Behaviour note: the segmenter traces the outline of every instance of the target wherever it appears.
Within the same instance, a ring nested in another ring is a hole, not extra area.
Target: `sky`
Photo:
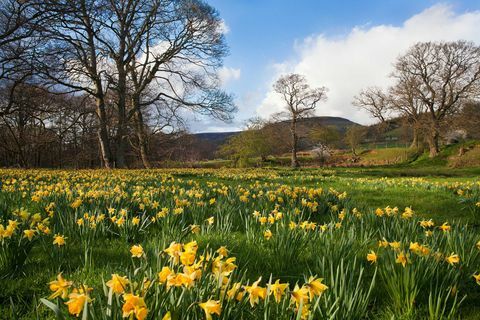
[[[225,24],[226,40],[230,50],[219,73],[223,88],[234,95],[238,110],[232,122],[226,123],[201,117],[189,123],[191,132],[220,132],[241,130],[249,118],[256,117],[266,118],[282,109],[282,102],[272,89],[273,84],[283,73],[302,73],[312,87],[327,86],[329,99],[318,106],[316,114],[320,116],[340,116],[362,124],[368,124],[374,122],[368,115],[351,104],[353,97],[366,87],[371,86],[387,87],[391,82],[390,75],[393,62],[412,45],[420,41],[445,41],[468,40],[480,45],[480,0],[435,1],[431,0],[350,0],[344,1],[302,0],[207,0],[219,13]]]

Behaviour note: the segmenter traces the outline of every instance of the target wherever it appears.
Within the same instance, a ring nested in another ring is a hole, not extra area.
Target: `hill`
[[[323,126],[332,126],[336,128],[341,132],[345,132],[348,127],[359,124],[344,118],[338,117],[313,117],[309,118],[306,118],[299,120],[298,125],[303,126],[310,128],[320,125]],[[238,131],[234,132],[205,132],[193,134],[193,136],[202,141],[206,141],[210,143],[221,145],[226,142],[228,138],[229,138],[243,131]],[[282,121],[274,124],[280,128],[278,129],[288,129],[289,121]]]
[[[300,119],[298,123],[299,131],[300,135],[304,135],[312,128],[316,126],[330,126],[334,127],[343,134],[350,126],[359,125],[359,124],[345,118],[340,117],[320,116],[318,117],[313,117]],[[223,144],[231,137],[242,132],[241,130],[236,132],[209,132],[193,134],[193,135],[198,141],[198,145],[209,145],[213,153],[207,158],[213,159],[218,148]],[[281,121],[271,124],[277,128],[277,130],[289,130],[289,121]],[[302,147],[310,147],[305,145]]]

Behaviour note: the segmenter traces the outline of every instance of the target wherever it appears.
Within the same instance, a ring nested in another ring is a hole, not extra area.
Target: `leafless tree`
[[[166,109],[158,113],[162,115],[170,114],[169,119],[180,117],[177,112],[183,109],[188,109],[228,121],[235,108],[232,97],[218,89],[219,85],[217,72],[227,51],[218,13],[210,6],[199,1],[189,1],[181,2],[169,0],[160,1],[136,1],[146,14],[136,22],[143,21],[143,26],[127,29],[127,42],[131,56],[130,63],[127,67],[132,108],[127,116],[135,119],[135,129],[138,139],[141,158],[145,167],[150,167],[147,151],[148,142],[146,133],[148,125],[144,120],[144,113],[154,106],[157,112],[162,105]]]
[[[106,54],[97,38],[102,27],[99,22],[107,16],[105,1],[85,0],[46,0],[39,2],[40,9],[52,13],[47,21],[46,34],[49,40],[48,45],[44,47],[43,55],[37,57],[36,65],[39,72],[54,90],[58,89],[71,92],[80,92],[88,95],[94,99],[98,125],[98,139],[103,165],[107,168],[112,168],[114,164],[110,142],[107,114],[107,103],[106,98],[109,87],[108,76],[109,68]]]
[[[433,42],[419,43],[410,48],[407,53],[400,57],[395,64],[394,78],[410,79],[413,99],[421,103],[422,121],[423,127],[427,129],[427,140],[432,158],[439,153],[439,143],[442,123],[460,109],[462,102],[479,96],[480,76],[480,48],[471,42],[461,41],[454,42]]]
[[[390,98],[386,92],[378,87],[370,87],[366,89],[361,91],[358,95],[354,97],[353,105],[357,107],[365,110],[374,118],[378,120],[383,124],[389,116],[390,110]]]
[[[325,87],[313,88],[310,87],[305,77],[298,74],[289,74],[279,78],[273,86],[276,93],[278,93],[282,98],[285,105],[285,111],[283,112],[289,119],[292,145],[291,166],[294,167],[299,167],[299,163],[297,157],[298,136],[297,133],[297,123],[299,119],[310,116],[314,113],[319,103],[326,100],[326,94],[327,90]]]
[[[393,114],[401,118],[408,124],[411,129],[412,135],[412,139],[410,147],[413,149],[419,149],[420,142],[422,134],[425,131],[422,124],[422,120],[425,114],[423,101],[416,96],[416,89],[419,84],[417,79],[407,74],[402,74],[400,75],[396,75],[396,82],[393,86],[389,88],[390,100],[390,108]]]

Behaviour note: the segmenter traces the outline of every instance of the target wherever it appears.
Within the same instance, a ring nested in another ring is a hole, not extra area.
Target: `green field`
[[[479,192],[479,169],[400,167],[317,169],[189,169],[110,171],[1,170],[0,219],[2,240],[0,266],[0,319],[33,319],[56,318],[53,309],[67,317],[71,311],[64,302],[78,303],[78,293],[88,296],[78,315],[90,319],[143,318],[141,313],[123,314],[129,293],[145,302],[146,319],[162,319],[167,313],[174,319],[201,319],[211,315],[214,319],[445,319],[449,318],[475,319],[479,311],[480,286],[472,276],[480,273]],[[48,284],[59,274],[74,282],[65,290],[70,295],[43,300],[52,294]],[[129,283],[116,294],[107,284],[114,273],[127,278]],[[277,297],[271,293],[275,280],[285,285]],[[130,252],[133,245],[142,245],[143,252],[137,259]],[[18,222],[12,235],[5,234],[10,220]],[[163,283],[159,274],[166,266],[172,273]],[[65,245],[53,244],[55,235],[65,237]],[[379,257],[375,263],[366,259],[372,251]],[[215,252],[223,246],[228,249],[228,257]],[[170,250],[172,241],[183,245],[176,251]],[[208,301],[214,305],[209,309],[200,303]],[[92,288],[82,293],[82,284]],[[431,218],[434,225],[423,226]],[[387,241],[386,247],[379,245],[379,241]],[[28,230],[33,230],[30,240]]]

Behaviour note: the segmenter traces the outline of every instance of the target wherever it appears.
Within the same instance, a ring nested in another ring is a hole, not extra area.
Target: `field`
[[[398,168],[364,169],[181,169],[108,171],[0,170],[0,319],[58,319],[80,317],[84,319],[437,319],[478,319],[480,292],[480,183],[478,169]]]

